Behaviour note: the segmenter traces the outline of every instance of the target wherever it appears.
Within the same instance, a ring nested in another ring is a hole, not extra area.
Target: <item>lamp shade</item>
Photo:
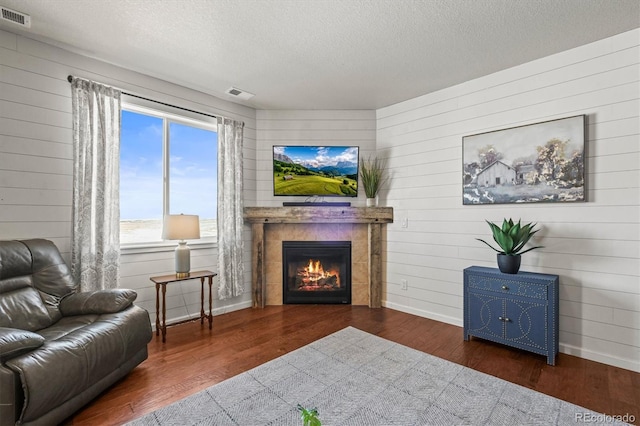
[[[199,215],[190,215],[180,214],[178,215],[166,215],[163,226],[163,239],[170,240],[176,240],[199,239],[200,237]]]

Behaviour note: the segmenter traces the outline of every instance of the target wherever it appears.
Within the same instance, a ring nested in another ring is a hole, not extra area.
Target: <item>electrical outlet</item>
[[[401,282],[401,289],[403,290],[407,290],[408,288],[408,281],[406,279],[402,279]]]
[[[408,217],[407,219],[406,217],[402,219],[401,223],[401,227],[404,228],[408,228]]]

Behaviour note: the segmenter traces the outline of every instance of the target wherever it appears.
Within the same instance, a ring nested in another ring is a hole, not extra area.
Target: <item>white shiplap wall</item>
[[[52,239],[69,258],[71,187],[71,105],[68,73],[104,82],[144,96],[209,113],[224,115],[245,121],[245,205],[278,206],[284,201],[271,195],[271,145],[287,143],[295,144],[360,145],[362,156],[377,151],[388,158],[393,178],[381,196],[381,205],[394,206],[396,222],[387,226],[386,306],[459,325],[462,321],[462,269],[473,264],[494,266],[494,257],[474,239],[489,235],[484,219],[499,220],[507,215],[542,224],[539,241],[547,248],[524,255],[523,269],[561,275],[561,351],[639,371],[640,349],[640,242],[640,169],[638,60],[640,32],[636,30],[376,111],[256,111],[235,104],[0,30],[0,239],[43,237]],[[588,203],[572,204],[508,206],[461,206],[461,136],[577,114],[588,114]],[[122,284],[140,292],[138,302],[153,314],[155,292],[147,277],[173,271],[173,254],[171,248],[140,252],[131,251],[122,257]],[[184,284],[168,290],[169,318],[175,320],[196,312],[200,301],[196,284]],[[192,250],[193,268],[216,268],[216,248]],[[218,313],[250,305],[250,294],[225,303],[215,302]],[[246,259],[246,289],[250,286],[250,261]],[[400,290],[400,279],[409,281],[408,291]],[[364,205],[362,194],[352,204]],[[400,226],[403,218],[408,220],[408,229]],[[251,241],[246,231],[245,245]]]
[[[472,265],[495,266],[495,253],[474,238],[490,238],[490,231],[484,220],[497,221],[510,217],[539,223],[541,230],[534,240],[546,247],[523,255],[522,270],[560,275],[560,351],[640,372],[640,31],[635,30],[378,110],[377,115],[377,150],[388,158],[393,177],[387,192],[388,204],[395,207],[396,222],[388,227],[388,249],[386,306],[462,326],[463,309],[462,288],[463,269]],[[587,175],[588,203],[462,206],[462,136],[580,114],[587,115]],[[401,290],[401,279],[408,280],[408,290]],[[401,228],[402,219],[408,219],[408,228]]]
[[[206,113],[226,116],[245,122],[245,171],[248,176],[245,194],[246,203],[253,203],[255,198],[255,138],[256,133],[255,110],[196,91],[121,68],[4,31],[0,31],[0,239],[48,238],[55,242],[67,260],[70,256],[72,173],[72,139],[71,90],[66,76],[70,74],[112,85],[134,94]],[[149,250],[125,250],[122,255],[121,285],[138,291],[137,302],[155,316],[155,289],[149,279],[150,276],[172,273],[174,265],[173,245]],[[194,280],[167,288],[167,319],[173,321],[200,314],[200,285]],[[217,250],[213,244],[205,245],[192,245],[192,269],[217,269]],[[250,306],[250,259],[247,259],[246,294],[234,299],[214,302],[215,314]]]
[[[273,192],[273,145],[315,145],[338,146],[360,146],[359,154],[361,158],[375,153],[376,137],[376,115],[374,110],[294,110],[258,110],[256,115],[257,121],[256,166],[256,205],[263,206],[282,206],[283,201],[305,201],[305,197],[274,197]],[[326,197],[324,201],[349,201],[354,205],[365,205],[364,191],[360,189],[358,198],[343,199]]]

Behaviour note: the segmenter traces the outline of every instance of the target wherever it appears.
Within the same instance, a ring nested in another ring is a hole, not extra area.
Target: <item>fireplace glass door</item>
[[[351,241],[283,241],[282,245],[283,253],[283,304],[351,304]]]

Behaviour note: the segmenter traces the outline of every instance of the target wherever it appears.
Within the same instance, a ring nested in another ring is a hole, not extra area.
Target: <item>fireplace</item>
[[[351,241],[282,241],[283,289],[283,304],[351,304]]]
[[[380,308],[382,304],[384,250],[383,239],[387,224],[393,223],[393,207],[336,207],[330,206],[288,207],[244,207],[244,220],[251,225],[251,287],[253,308],[263,308],[267,305],[281,305],[283,301],[283,275],[282,242],[294,239],[300,241],[352,241],[351,268],[351,304],[360,305],[367,305],[371,308]]]

